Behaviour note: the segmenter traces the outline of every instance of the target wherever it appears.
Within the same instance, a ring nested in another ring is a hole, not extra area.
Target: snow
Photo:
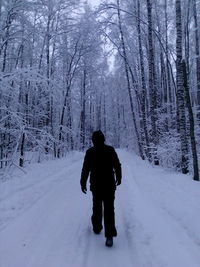
[[[98,6],[101,2],[101,0],[88,0],[89,3],[94,7]]]
[[[80,152],[73,152],[63,159],[37,164],[33,164],[26,168],[26,174],[18,174],[10,180],[0,183],[0,267],[106,267],[110,266],[121,267],[195,267],[200,266],[200,193],[200,183],[193,181],[189,175],[184,175],[157,167],[152,167],[148,162],[140,160],[137,156],[124,150],[117,150],[122,165],[123,175],[122,185],[117,188],[115,206],[118,235],[114,240],[114,245],[111,249],[104,246],[105,240],[103,232],[99,235],[93,235],[90,220],[92,204],[90,191],[86,195],[82,194],[79,184],[80,174],[84,154]]]

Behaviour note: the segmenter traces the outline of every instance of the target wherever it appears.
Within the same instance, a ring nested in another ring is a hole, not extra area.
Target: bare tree
[[[185,90],[187,109],[188,107],[189,121],[190,129],[190,133],[191,147],[193,159],[193,172],[194,170],[193,178],[194,180],[199,181],[199,175],[198,162],[198,158],[196,146],[196,142],[194,124],[194,119],[192,107],[190,97],[188,81],[188,77],[186,67],[186,63],[184,59],[182,62],[183,77],[184,83],[183,85]]]
[[[178,109],[177,120],[178,130],[180,135],[181,147],[181,169],[184,174],[188,173],[188,144],[187,137],[186,124],[185,103],[185,96],[183,84],[183,80],[182,59],[182,25],[181,4],[181,0],[176,0],[176,30],[177,34],[176,41],[176,72],[177,94],[177,111]]]
[[[155,58],[153,44],[153,35],[152,26],[153,28],[152,19],[152,7],[151,0],[147,0],[147,4],[148,22],[148,51],[149,59],[148,57],[149,69],[149,81],[150,101],[150,108],[151,128],[152,126],[151,133],[151,139],[153,147],[153,151],[152,155],[154,162],[155,165],[159,165],[159,161],[157,157],[157,148],[158,140],[157,123],[158,119],[157,112],[157,86],[156,81],[155,62]]]

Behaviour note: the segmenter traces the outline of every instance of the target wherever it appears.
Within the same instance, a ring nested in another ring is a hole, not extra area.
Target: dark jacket
[[[81,176],[81,180],[80,182],[82,187],[86,187],[86,183],[90,173],[90,191],[104,191],[108,192],[116,189],[116,182],[121,183],[121,165],[118,158],[117,154],[112,146],[105,145],[104,143],[96,144],[93,139],[94,146],[87,150],[85,156]]]

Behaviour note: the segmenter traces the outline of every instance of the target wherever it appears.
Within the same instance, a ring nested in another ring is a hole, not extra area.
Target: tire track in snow
[[[184,245],[188,240],[181,232],[177,235],[176,231],[180,230],[178,224],[173,223],[172,218],[163,211],[158,199],[157,204],[142,186],[138,182],[135,176],[137,172],[134,168],[133,159],[127,152],[120,152],[119,155],[122,162],[123,172],[123,178],[122,185],[117,188],[115,205],[116,207],[116,223],[118,230],[118,237],[114,239],[114,246],[110,248],[105,247],[105,240],[103,231],[100,235],[93,235],[90,219],[91,213],[91,192],[89,196],[81,193],[79,183],[82,158],[72,165],[67,170],[63,163],[63,174],[59,177],[55,175],[55,182],[51,190],[45,193],[44,196],[36,201],[33,206],[28,209],[9,225],[6,229],[1,232],[0,253],[1,257],[0,262],[1,267],[16,267],[20,266],[33,267],[58,267],[109,267],[113,266],[118,267],[175,267],[179,266],[184,267],[195,267],[199,266],[199,261],[192,260],[195,255],[186,249],[189,247]]]
[[[10,222],[11,222],[16,218],[21,215],[43,198],[44,198],[46,194],[50,193],[58,183],[62,183],[69,179],[71,172],[75,169],[77,165],[80,166],[80,159],[71,163],[71,165],[67,168],[61,168],[56,175],[52,174],[49,178],[44,180],[42,179],[31,185],[28,185],[19,189],[18,191],[13,192],[13,194],[7,196],[4,200],[0,201],[0,209],[1,213],[0,222],[0,231],[1,231],[8,226]]]
[[[58,181],[60,179],[57,177],[62,177],[61,180],[66,178],[64,177],[66,176],[62,176],[66,174],[66,168],[67,170],[67,175],[73,168],[74,164],[76,164],[80,162],[80,159],[77,159],[72,162],[67,162],[65,168],[64,168],[59,169],[56,173],[54,169],[54,172],[50,174],[45,174],[44,178],[42,173],[42,175],[41,178],[37,180],[32,183],[25,185],[27,186],[22,186],[18,188],[13,192],[11,192],[8,194],[2,197],[0,195],[0,201],[2,201],[6,200],[10,197],[12,197],[20,192],[26,191],[30,188],[36,187],[40,185],[45,184],[49,182],[56,181],[54,180]],[[67,169],[68,168],[70,169]]]
[[[63,165],[63,174],[59,177],[55,176],[55,182],[52,186],[41,198],[34,202],[32,206],[25,210],[6,227],[1,233],[0,254],[5,256],[0,258],[0,265],[3,267],[16,267],[20,266],[33,267],[56,266],[63,267],[67,265],[71,267],[76,267],[75,255],[78,248],[77,239],[78,228],[81,223],[83,209],[80,207],[81,199],[81,193],[79,185],[79,178],[80,174],[81,160],[78,160],[67,169],[67,171]]]
[[[176,266],[187,267],[197,267],[199,262],[200,257],[196,248],[188,249],[193,246],[191,242],[180,228],[168,214],[166,214],[160,204],[160,199],[158,199],[156,203],[146,190],[145,183],[142,188],[134,175],[137,175],[137,168],[142,168],[142,162],[136,166],[133,159],[130,160],[130,155],[124,162],[125,156],[122,162],[127,167],[125,172],[127,183],[127,195],[131,193],[132,194],[133,208],[132,214],[128,220],[135,220],[132,231],[130,231],[133,237],[132,238],[138,261],[138,266],[148,267],[151,266],[168,266],[172,267]],[[149,167],[149,180],[151,177],[151,170]],[[154,168],[155,176],[156,174],[155,170]]]
[[[131,243],[127,229],[129,227],[128,223],[125,219],[124,211],[121,202],[123,202],[123,196],[119,186],[116,191],[115,209],[116,217],[116,224],[118,235],[114,240],[114,244],[112,248],[107,248],[105,245],[104,228],[100,235],[95,235],[92,230],[91,222],[89,222],[89,231],[88,235],[85,240],[86,246],[85,258],[81,267],[109,267],[111,266],[120,267],[124,266],[129,267],[138,267],[136,259],[134,256],[134,250]]]

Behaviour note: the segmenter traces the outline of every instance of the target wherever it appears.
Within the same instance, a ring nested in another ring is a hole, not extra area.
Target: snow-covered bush
[[[167,134],[161,138],[158,147],[157,152],[160,163],[160,165],[168,168],[172,168],[178,170],[180,170],[181,159],[180,144],[180,140],[178,135],[175,135]]]

